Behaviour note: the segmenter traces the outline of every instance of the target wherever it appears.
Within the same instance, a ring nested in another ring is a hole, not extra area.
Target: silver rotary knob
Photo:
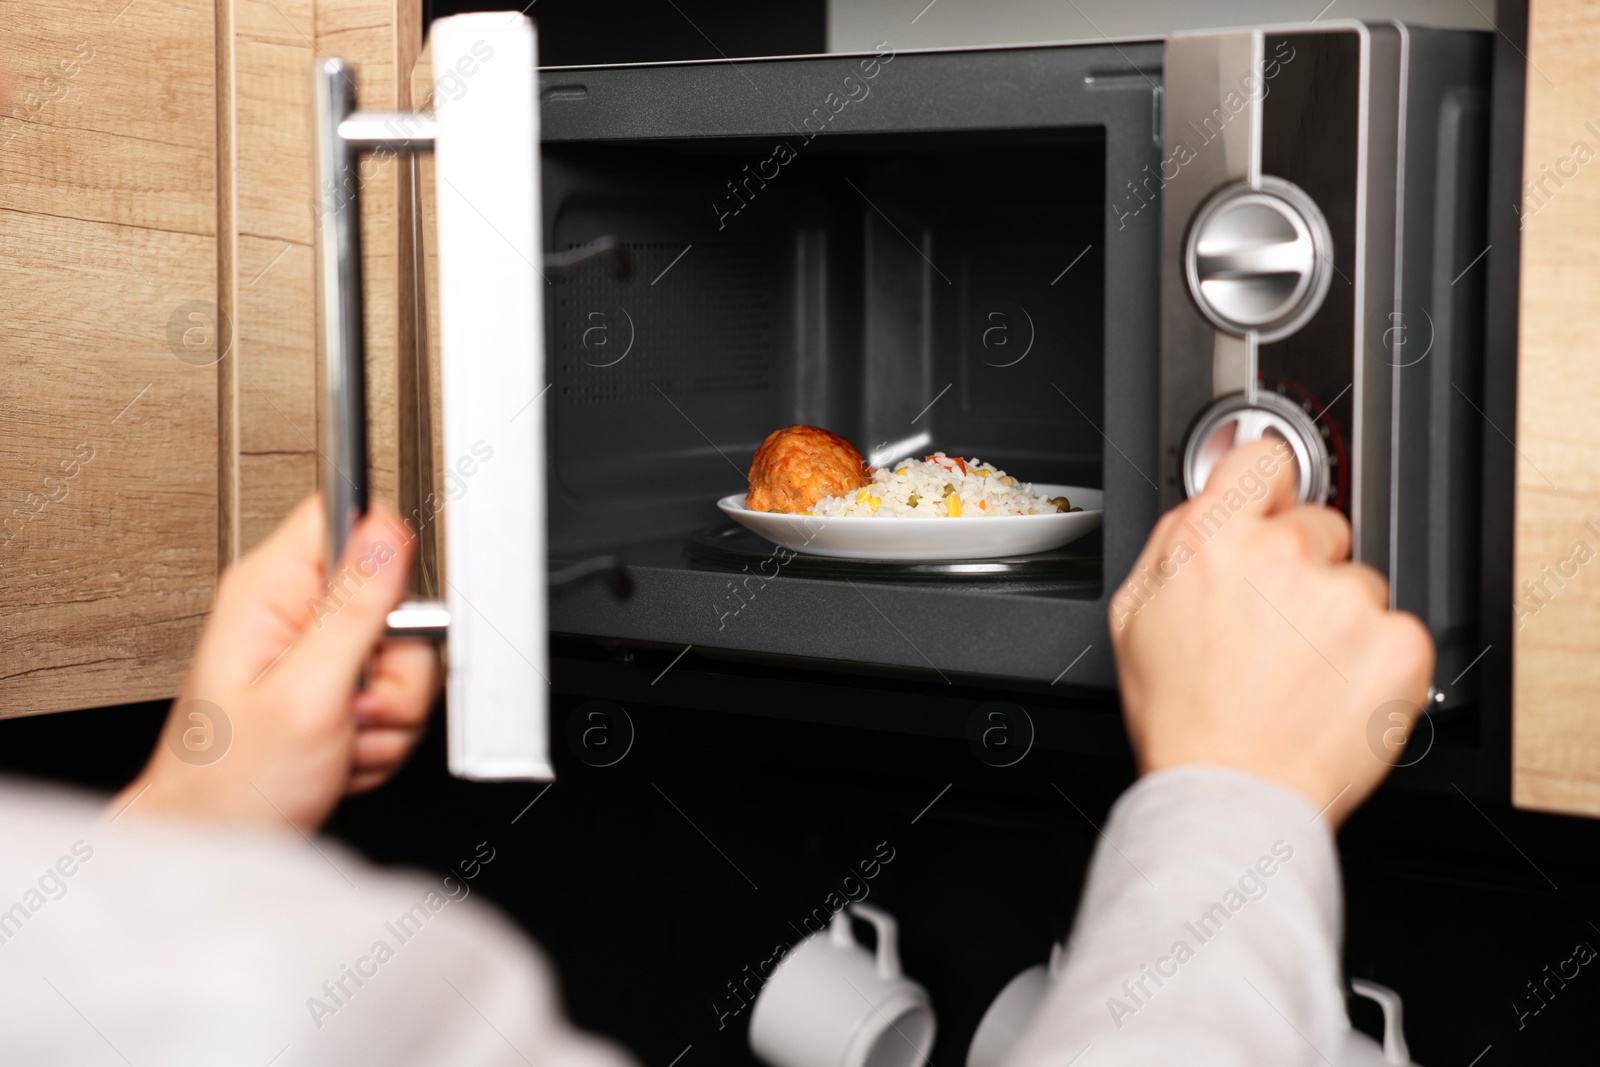
[[[1238,393],[1218,400],[1200,417],[1190,434],[1185,451],[1183,469],[1186,494],[1192,498],[1204,488],[1219,461],[1235,445],[1264,438],[1284,442],[1288,449],[1288,460],[1294,469],[1296,500],[1301,503],[1323,504],[1328,501],[1333,482],[1327,444],[1315,420],[1300,406],[1280,393],[1261,391],[1253,401]]]
[[[1253,332],[1263,341],[1278,340],[1296,331],[1318,311],[1328,290],[1332,272],[1332,241],[1327,223],[1316,203],[1295,184],[1264,175],[1255,187],[1242,183],[1222,188],[1201,206],[1190,225],[1185,250],[1185,267],[1191,293],[1201,312],[1216,326],[1238,336]]]

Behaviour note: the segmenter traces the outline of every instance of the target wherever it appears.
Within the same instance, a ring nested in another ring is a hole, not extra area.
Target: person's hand
[[[373,650],[384,634],[386,615],[402,597],[412,550],[411,539],[394,510],[377,503],[353,531],[330,586],[326,569],[326,524],[320,495],[307,499],[262,543],[222,574],[196,653],[154,752],[141,774],[113,802],[113,810],[282,826],[285,820],[306,833],[318,828],[345,794],[374,788],[398,769],[419,737],[439,683],[437,651],[426,641],[390,641]]]
[[[1127,726],[1142,774],[1182,764],[1210,764],[1248,772],[1300,791],[1335,827],[1371,793],[1391,766],[1369,747],[1368,724],[1381,709],[1388,728],[1391,701],[1406,702],[1408,730],[1430,683],[1434,658],[1429,632],[1414,616],[1388,611],[1388,585],[1371,567],[1349,562],[1351,527],[1335,509],[1293,504],[1293,469],[1285,444],[1262,441],[1233,450],[1218,464],[1202,493],[1163,516],[1108,611]]]

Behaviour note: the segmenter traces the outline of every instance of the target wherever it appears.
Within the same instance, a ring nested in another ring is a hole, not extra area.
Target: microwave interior
[[[557,510],[551,538],[556,552],[651,537],[687,537],[708,522],[707,503],[739,489],[752,453],[769,432],[798,422],[820,426],[846,437],[863,453],[926,434],[917,456],[934,451],[990,460],[1027,480],[1100,487],[1104,443],[1095,428],[1103,417],[1103,132],[1065,129],[1027,134],[865,135],[813,144],[810,156],[764,185],[751,164],[771,148],[759,142],[670,143],[646,147],[587,146],[546,154],[547,195],[561,196],[549,244],[564,251],[612,234],[622,240],[634,264],[630,279],[593,267],[553,286],[548,317],[553,389],[553,495],[572,506]],[[731,175],[750,188],[744,208],[725,188],[719,203],[707,196]]]
[[[552,277],[546,295],[550,549],[554,565],[612,553],[629,566],[636,593],[622,602],[597,587],[558,592],[550,604],[553,631],[623,640],[695,642],[698,651],[792,656],[816,662],[1050,683],[1089,644],[1071,682],[1109,684],[1104,575],[1125,573],[1156,514],[1150,425],[1155,406],[1158,212],[1108,207],[1155,156],[1154,86],[1159,80],[1159,50],[1142,48],[1152,81],[1107,48],[1071,47],[968,53],[959,80],[942,77],[951,53],[896,55],[865,80],[860,57],[542,71],[544,235],[548,252],[570,251],[607,237],[622,243],[632,267],[627,276],[601,261]],[[1105,490],[1103,529],[1056,551],[1002,563],[971,561],[947,567],[786,558],[718,512],[717,499],[744,492],[752,453],[771,431],[797,423],[817,425],[849,439],[864,456],[903,443],[894,457],[942,452],[990,461],[1020,479]],[[835,86],[858,97],[835,115],[826,101]],[[774,101],[807,101],[790,115]]]

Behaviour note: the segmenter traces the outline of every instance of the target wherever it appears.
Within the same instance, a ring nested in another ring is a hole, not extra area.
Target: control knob
[[[1191,499],[1204,488],[1218,462],[1235,445],[1261,439],[1281,440],[1287,445],[1294,470],[1296,502],[1320,504],[1328,502],[1333,482],[1329,450],[1324,435],[1306,409],[1280,393],[1260,390],[1253,401],[1238,393],[1218,400],[1202,414],[1190,433],[1183,460],[1184,491]]]
[[[1332,276],[1332,239],[1325,219],[1315,202],[1299,187],[1282,179],[1264,175],[1255,187],[1241,182],[1222,188],[1201,206],[1190,225],[1185,250],[1185,268],[1190,291],[1200,311],[1217,327],[1238,336],[1255,333],[1260,341],[1276,341],[1298,330],[1318,311],[1327,293]]]

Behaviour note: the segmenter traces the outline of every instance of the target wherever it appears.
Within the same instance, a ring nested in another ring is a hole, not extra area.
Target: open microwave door
[[[546,526],[545,389],[541,212],[535,30],[529,19],[514,13],[493,12],[446,17],[433,22],[430,32],[434,95],[442,443],[446,484],[460,483],[445,507],[445,600],[450,617],[447,653],[448,745],[451,774],[468,779],[550,779]]]

